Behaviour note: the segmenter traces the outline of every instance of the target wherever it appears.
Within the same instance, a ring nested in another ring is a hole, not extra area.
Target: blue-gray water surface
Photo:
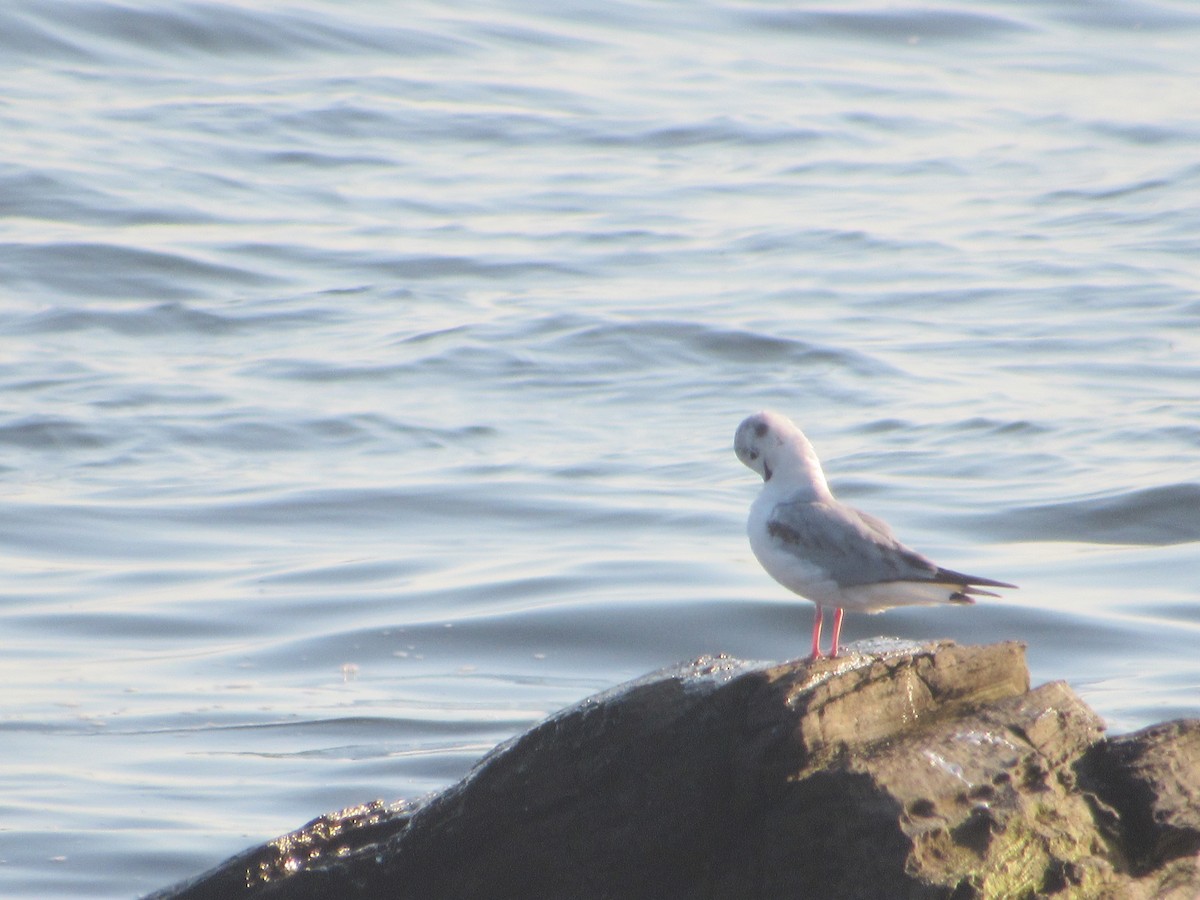
[[[1026,641],[1034,682],[1065,678],[1119,732],[1200,711],[1200,105],[1200,9],[1193,2],[852,2],[817,6],[746,2],[467,3],[13,0],[0,8],[0,679],[0,897],[127,898],[166,885],[327,811],[369,800],[420,796],[457,780],[489,747],[589,693],[705,652],[778,660],[806,653],[812,608],[769,580],[750,554],[743,526],[757,480],[731,453],[736,423],[764,406],[794,417],[813,439],[839,496],[891,521],[905,541],[950,567],[1020,584],[1019,592],[969,607],[848,616],[844,636]]]

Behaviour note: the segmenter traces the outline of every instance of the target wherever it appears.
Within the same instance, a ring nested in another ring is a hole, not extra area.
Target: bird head
[[[762,411],[747,418],[740,424],[735,434],[734,447],[737,457],[748,467],[760,475],[766,483],[775,478],[782,478],[797,487],[809,486],[814,495],[821,496],[829,493],[820,465],[812,445],[798,427],[786,417],[770,411]]]

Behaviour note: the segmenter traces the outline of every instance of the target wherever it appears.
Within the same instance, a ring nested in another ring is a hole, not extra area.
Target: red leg
[[[823,607],[817,604],[814,619],[812,637],[812,650],[810,659],[816,659],[821,657],[820,643],[823,615]]]
[[[835,613],[832,632],[832,649],[830,655],[832,657],[837,657],[839,652],[840,633],[845,609],[838,607]]]

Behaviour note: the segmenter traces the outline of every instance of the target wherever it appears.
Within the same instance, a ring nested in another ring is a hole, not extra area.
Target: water
[[[377,798],[415,797],[453,782],[491,746],[591,692],[707,652],[776,660],[806,653],[812,609],[769,581],[751,557],[742,528],[757,483],[730,450],[736,423],[762,406],[789,413],[810,433],[840,496],[890,520],[905,540],[951,567],[1021,584],[1019,593],[972,607],[848,617],[844,636],[1027,641],[1035,683],[1065,678],[1119,731],[1199,712],[1200,313],[1197,8],[1191,3],[842,4],[791,8],[765,2],[425,5],[309,0],[282,4],[15,0],[0,10],[0,474],[2,481],[0,896],[129,898],[178,880],[327,811]]]

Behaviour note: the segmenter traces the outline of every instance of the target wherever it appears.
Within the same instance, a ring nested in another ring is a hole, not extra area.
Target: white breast
[[[773,509],[780,500],[772,491],[764,490],[751,506],[747,527],[748,536],[752,551],[760,563],[770,576],[790,590],[809,600],[822,605],[841,605],[839,588],[822,567],[791,552],[767,531],[767,523]]]

